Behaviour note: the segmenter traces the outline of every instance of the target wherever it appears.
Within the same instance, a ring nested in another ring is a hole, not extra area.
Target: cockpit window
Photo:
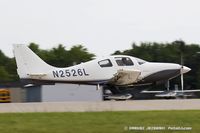
[[[147,62],[147,61],[137,58],[136,59],[139,65],[141,65]]]
[[[98,64],[102,67],[112,67],[113,66],[110,60],[108,59],[104,59],[106,60],[99,61]]]
[[[116,62],[118,65],[119,66],[133,66],[134,65],[131,59],[127,57],[115,57]]]

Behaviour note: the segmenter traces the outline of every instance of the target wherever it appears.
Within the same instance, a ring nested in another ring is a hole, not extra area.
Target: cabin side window
[[[133,66],[134,65],[131,59],[127,57],[115,57],[115,60],[119,67],[120,66]]]
[[[101,67],[112,67],[113,66],[110,60],[108,59],[104,59],[106,60],[99,61],[98,63],[100,66]]]

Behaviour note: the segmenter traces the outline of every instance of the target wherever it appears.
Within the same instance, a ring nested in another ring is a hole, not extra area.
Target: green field
[[[143,111],[121,112],[94,112],[74,113],[70,112],[62,113],[4,113],[0,114],[0,133],[119,133],[123,132],[125,133],[134,132],[138,132],[140,133],[145,131],[133,130],[127,130],[131,127],[144,127],[146,132],[156,132],[152,130],[148,131],[146,129],[148,127],[167,127],[165,128],[172,127],[192,127],[192,130],[186,131],[180,131],[172,130],[164,129],[166,130],[156,131],[157,132],[180,132],[182,133],[187,132],[200,133],[200,110],[193,111]]]

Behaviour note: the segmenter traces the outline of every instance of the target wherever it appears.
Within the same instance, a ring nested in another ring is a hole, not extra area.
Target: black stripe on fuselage
[[[172,69],[170,70],[165,70],[154,73],[146,77],[141,81],[138,83],[151,83],[159,81],[167,80],[177,77],[179,74],[180,76],[180,69]]]

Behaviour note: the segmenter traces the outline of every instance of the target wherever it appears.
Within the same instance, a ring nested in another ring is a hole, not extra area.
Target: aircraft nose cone
[[[189,67],[183,66],[182,72],[185,73],[189,72],[191,69]]]

